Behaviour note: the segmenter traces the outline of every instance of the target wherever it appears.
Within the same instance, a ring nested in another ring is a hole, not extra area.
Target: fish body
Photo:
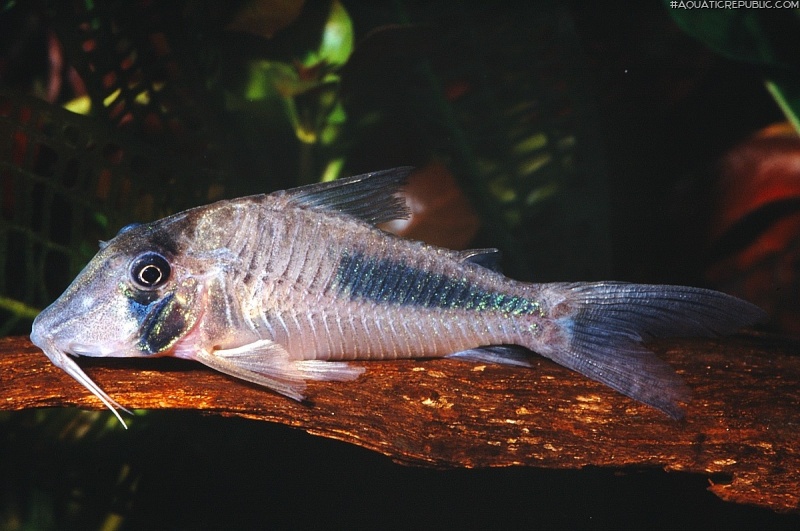
[[[155,222],[125,228],[102,248],[62,295],[35,319],[30,338],[53,362],[79,381],[116,413],[117,404],[84,374],[71,356],[128,357],[172,356],[195,360],[227,374],[262,385],[297,400],[302,399],[306,380],[353,380],[364,371],[345,361],[453,356],[519,365],[528,364],[509,344],[535,352],[678,418],[683,414],[678,403],[687,399],[688,389],[671,368],[640,344],[649,337],[705,335],[730,332],[764,318],[756,306],[721,293],[692,287],[631,284],[615,282],[534,284],[515,281],[495,270],[498,254],[494,248],[456,252],[393,236],[376,228],[375,224],[408,215],[398,193],[411,169],[400,168],[269,194],[222,201],[182,212]]]

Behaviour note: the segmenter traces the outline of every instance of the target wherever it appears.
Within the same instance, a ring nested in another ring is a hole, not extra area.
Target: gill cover
[[[196,297],[197,281],[191,277],[181,281],[174,290],[166,293],[159,299],[155,300],[144,306],[143,311],[133,311],[138,314],[139,323],[137,348],[144,354],[155,354],[164,352],[169,349],[192,328],[196,321],[198,312],[193,310]],[[133,299],[131,305],[135,308],[141,306]]]

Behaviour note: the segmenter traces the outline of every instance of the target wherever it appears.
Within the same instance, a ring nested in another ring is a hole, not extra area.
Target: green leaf
[[[39,314],[40,309],[31,307],[23,302],[8,297],[0,296],[0,309],[6,310],[19,317],[31,320],[35,318]]]
[[[800,83],[796,82],[779,82],[772,80],[766,80],[765,84],[769,92],[799,135],[800,133]]]
[[[325,61],[328,65],[339,66],[345,65],[353,51],[354,42],[353,28],[351,18],[341,3],[337,0],[332,3],[330,13],[324,29],[320,47],[316,54],[319,61]]]
[[[261,60],[251,62],[248,69],[248,80],[245,89],[245,98],[249,101],[256,101],[270,98],[278,95],[284,98],[288,98],[313,86],[313,82],[301,82],[297,70],[292,66],[282,62]]]

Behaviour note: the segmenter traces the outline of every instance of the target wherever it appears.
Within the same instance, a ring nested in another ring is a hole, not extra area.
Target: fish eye
[[[148,289],[154,289],[161,286],[169,279],[171,268],[168,262],[164,257],[157,253],[151,252],[142,255],[135,259],[131,265],[130,272],[133,282],[141,288]]]

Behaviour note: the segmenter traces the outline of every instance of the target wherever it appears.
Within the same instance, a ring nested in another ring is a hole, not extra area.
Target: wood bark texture
[[[191,409],[207,414],[237,416],[294,426],[320,436],[341,440],[385,454],[399,463],[446,468],[516,466],[575,469],[590,465],[600,467],[657,467],[709,476],[709,489],[726,501],[765,507],[782,512],[800,512],[800,346],[796,340],[754,335],[710,340],[674,340],[655,342],[650,347],[682,374],[695,393],[684,420],[677,421],[542,358],[535,357],[534,370],[445,360],[364,362],[367,372],[355,382],[310,382],[307,392],[308,402],[301,404],[210,370],[198,364],[171,359],[125,360],[79,359],[81,366],[107,393],[129,409]],[[45,357],[26,337],[0,338],[0,410],[44,407],[103,408],[102,404]]]

